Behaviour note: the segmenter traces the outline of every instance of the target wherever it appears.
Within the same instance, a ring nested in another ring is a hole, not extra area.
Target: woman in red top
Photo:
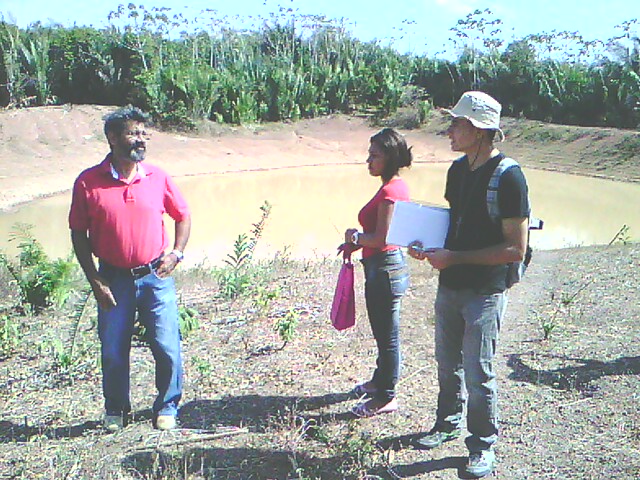
[[[409,201],[408,186],[399,174],[400,168],[411,166],[412,152],[402,135],[389,127],[371,137],[367,164],[370,175],[381,178],[382,185],[375,195],[359,212],[358,219],[362,227],[362,233],[353,228],[345,230],[345,248],[356,249],[363,246],[363,262],[365,273],[365,296],[368,315],[378,351],[375,371],[371,380],[355,387],[354,392],[360,396],[367,395],[370,399],[354,407],[352,411],[356,416],[365,417],[396,411],[398,406],[395,396],[395,387],[400,373],[400,352],[399,329],[401,300],[408,286],[409,276],[404,254],[398,246],[386,244],[386,238],[394,207],[395,201]]]

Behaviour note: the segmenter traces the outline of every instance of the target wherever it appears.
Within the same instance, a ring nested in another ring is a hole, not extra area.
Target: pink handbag
[[[355,303],[354,280],[354,266],[351,260],[351,252],[347,250],[343,250],[343,263],[339,274],[332,305],[330,317],[333,325],[337,330],[343,330],[351,327],[355,325]]]

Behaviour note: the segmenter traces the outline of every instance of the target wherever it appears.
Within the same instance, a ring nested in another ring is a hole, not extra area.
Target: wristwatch
[[[352,235],[351,239],[351,243],[358,245],[358,242],[360,234],[359,232],[354,232]]]
[[[170,253],[175,255],[179,264],[184,258],[184,254],[182,251],[175,249],[170,252]]]

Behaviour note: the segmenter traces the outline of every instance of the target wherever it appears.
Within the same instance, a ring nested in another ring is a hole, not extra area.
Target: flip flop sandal
[[[376,409],[372,409],[367,406],[367,402],[361,403],[355,406],[351,411],[354,415],[360,418],[368,418],[377,415],[386,413],[390,413],[394,412],[398,410],[398,405],[397,400],[393,399],[385,405]]]
[[[376,393],[378,389],[374,388],[366,387],[366,383],[369,383],[367,382],[364,383],[356,385],[352,391],[353,393],[354,394],[360,397],[367,395],[371,395]]]

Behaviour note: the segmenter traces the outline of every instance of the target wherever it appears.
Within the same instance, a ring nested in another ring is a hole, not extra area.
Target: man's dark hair
[[[380,147],[384,153],[386,158],[385,166],[382,175],[383,180],[387,181],[397,174],[400,168],[409,167],[412,162],[412,156],[411,147],[407,147],[405,139],[402,135],[392,128],[385,128],[371,137],[370,142],[374,143]]]
[[[110,132],[117,134],[121,134],[124,130],[126,123],[130,121],[140,122],[145,124],[149,122],[149,116],[137,107],[135,107],[128,105],[108,114],[104,118],[104,132],[107,137]]]

